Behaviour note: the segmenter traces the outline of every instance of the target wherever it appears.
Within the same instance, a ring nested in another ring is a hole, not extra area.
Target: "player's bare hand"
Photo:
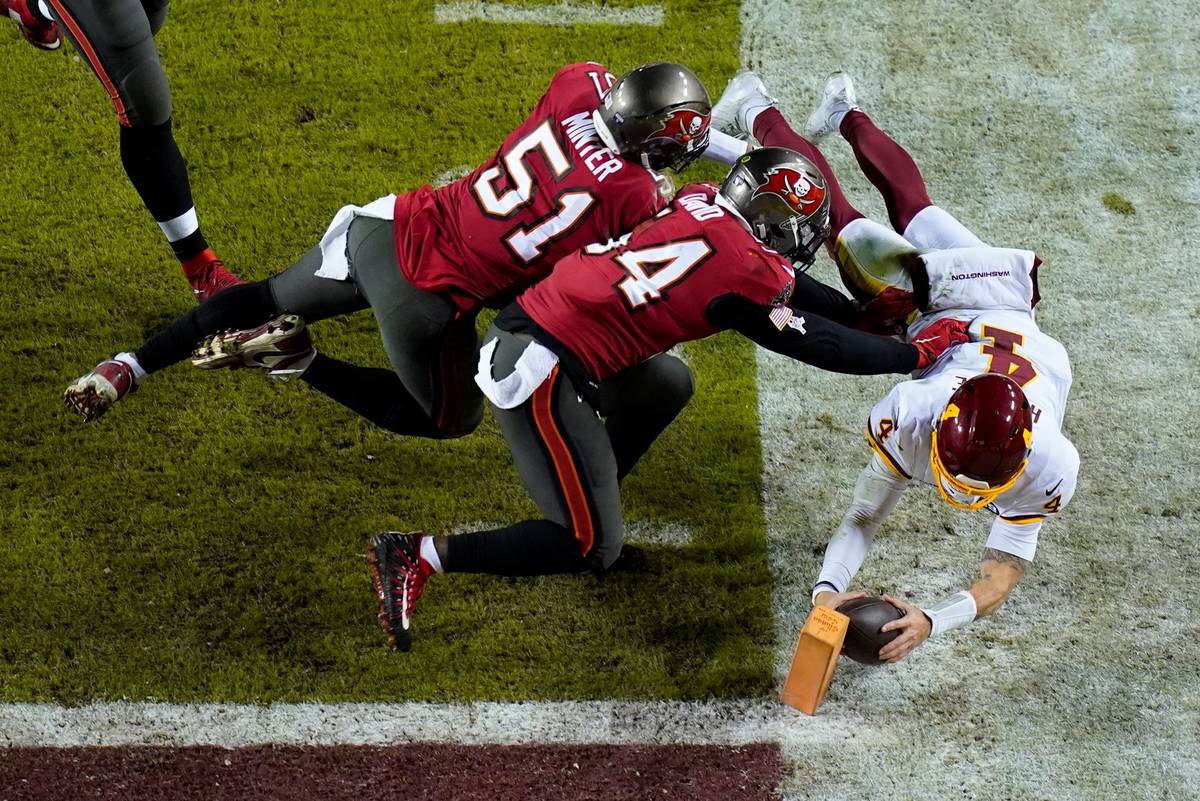
[[[903,617],[882,626],[881,631],[885,632],[899,630],[900,634],[897,638],[880,649],[879,656],[881,660],[890,663],[895,663],[901,660],[930,636],[931,630],[931,623],[922,610],[915,606],[885,594],[884,599],[900,610],[905,613]]]
[[[866,597],[866,592],[843,592],[839,593],[828,590],[817,594],[814,603],[815,606],[824,606],[835,610],[842,604],[848,601],[860,598]]]

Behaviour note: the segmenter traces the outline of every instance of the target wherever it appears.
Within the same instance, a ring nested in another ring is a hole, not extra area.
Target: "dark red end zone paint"
[[[82,801],[88,798],[127,801],[188,801],[193,798],[235,801],[383,801],[387,799],[454,801],[643,801],[648,798],[669,801],[754,801],[777,798],[783,763],[777,746],[466,746],[419,744],[383,747],[257,747],[229,749],[210,747],[171,748],[163,747],[54,749],[34,748],[0,749],[0,801]]]

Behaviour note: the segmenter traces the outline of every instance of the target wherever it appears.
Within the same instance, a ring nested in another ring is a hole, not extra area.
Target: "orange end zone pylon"
[[[847,630],[849,617],[826,607],[818,606],[813,608],[801,631],[792,664],[780,698],[784,703],[810,715],[814,714],[822,701],[830,684]]]

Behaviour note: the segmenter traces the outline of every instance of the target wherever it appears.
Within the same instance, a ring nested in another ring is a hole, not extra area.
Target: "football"
[[[866,665],[877,665],[882,663],[878,655],[881,648],[899,635],[898,631],[881,632],[882,625],[904,616],[903,612],[882,598],[870,596],[845,602],[836,609],[850,618],[843,646],[843,653],[853,660]]]

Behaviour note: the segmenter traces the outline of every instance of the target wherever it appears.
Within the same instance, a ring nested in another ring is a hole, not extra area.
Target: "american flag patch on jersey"
[[[778,330],[783,330],[787,325],[793,316],[793,312],[789,307],[783,306],[773,308],[768,317]]]

